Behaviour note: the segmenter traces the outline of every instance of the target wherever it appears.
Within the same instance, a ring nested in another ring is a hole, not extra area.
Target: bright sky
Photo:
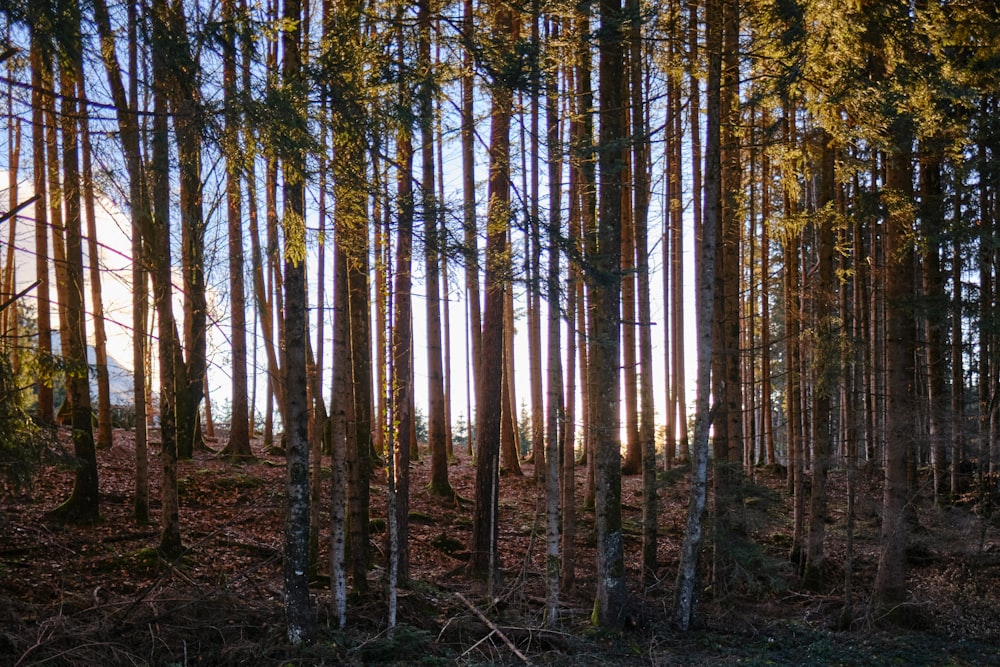
[[[113,210],[113,203],[100,199],[97,208],[97,229],[100,245],[98,262],[102,270],[102,286],[109,353],[123,367],[132,369],[131,334],[131,242],[128,217]],[[210,327],[208,344],[210,393],[217,416],[231,397],[228,315],[228,302],[223,285],[213,290],[210,282],[209,305]],[[450,266],[451,290],[450,296],[452,421],[467,417],[466,382],[466,306],[464,298],[464,275],[460,266]],[[664,400],[662,277],[660,271],[662,250],[658,243],[659,231],[652,231],[650,241],[654,273],[651,277],[654,356],[654,388],[658,423],[662,422]],[[418,249],[414,259],[415,277],[413,307],[415,339],[415,387],[418,403],[425,415],[427,384],[426,358],[421,342],[426,340],[425,303],[422,283],[423,261]],[[17,282],[21,288],[35,280],[33,207],[28,207],[16,221],[15,237]],[[523,303],[514,303],[518,318],[516,323],[517,411],[530,402],[527,329]],[[693,360],[693,312],[689,307],[686,319],[688,348],[689,407],[693,398],[694,365]],[[206,246],[224,259],[227,248],[221,225],[211,226]],[[262,411],[266,384],[265,359],[261,341],[258,356],[257,410]],[[546,339],[546,303],[542,301],[543,377]],[[0,225],[0,236],[5,258],[10,221]],[[332,349],[330,321],[325,326],[327,360]],[[687,302],[693,304],[693,278],[686,276]],[[689,273],[693,267],[692,253],[688,247],[684,255]],[[19,195],[22,200],[30,190],[30,182],[19,185]],[[89,276],[86,298],[88,312],[92,309]],[[0,201],[8,201],[9,188],[0,188]],[[327,282],[332,275],[332,255],[328,253]],[[181,314],[181,297],[178,291],[175,295],[175,309]],[[329,385],[329,361],[324,376],[324,386]],[[92,341],[93,321],[88,318],[88,333]],[[7,173],[0,171],[0,183],[7,183]],[[312,269],[310,275],[314,289],[316,272]],[[692,234],[686,234],[686,244],[690,247]],[[309,260],[316,267],[315,251]],[[523,297],[523,290],[516,290],[515,297]],[[333,298],[327,288],[327,303]],[[53,309],[53,325],[58,314]],[[177,274],[174,285],[181,284]],[[33,291],[26,299],[36,297]],[[246,281],[248,292],[252,283]]]

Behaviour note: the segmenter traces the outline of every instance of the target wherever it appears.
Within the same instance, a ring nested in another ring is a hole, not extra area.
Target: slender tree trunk
[[[506,474],[511,474],[519,477],[523,474],[520,467],[521,434],[518,425],[514,374],[515,370],[514,349],[514,319],[512,290],[507,288],[504,295],[503,375],[501,429],[501,470]]]
[[[50,359],[52,354],[51,308],[50,299],[50,281],[47,186],[45,150],[45,118],[43,108],[44,83],[46,78],[43,72],[51,67],[44,54],[38,27],[33,27],[31,37],[32,127],[33,179],[34,190],[37,197],[34,204],[35,232],[35,261],[36,279],[39,283],[37,289],[37,305],[38,355],[42,360]],[[40,377],[36,385],[37,397],[37,414],[41,424],[51,424],[54,418],[54,400],[51,382],[46,377]]]
[[[499,567],[497,541],[499,530],[498,494],[503,370],[503,351],[505,331],[504,302],[509,263],[507,257],[507,243],[510,212],[510,144],[509,135],[513,97],[506,81],[493,81],[489,157],[485,299],[476,405],[476,487],[469,567],[470,575],[489,580],[491,596],[495,575]],[[492,29],[495,36],[505,41],[518,39],[518,32],[512,8],[499,0],[491,7]]]
[[[330,425],[331,431],[332,476],[331,485],[331,587],[338,626],[342,628],[346,621],[347,598],[346,583],[346,553],[348,549],[345,532],[349,531],[351,567],[353,587],[359,594],[367,590],[367,563],[363,561],[364,547],[359,550],[362,527],[358,519],[362,513],[356,505],[360,498],[357,486],[353,485],[355,471],[359,469],[356,447],[349,449],[347,441],[347,412],[353,412],[353,403],[349,386],[350,366],[347,261],[340,244],[335,242],[333,287],[334,309],[333,336],[333,368]]]
[[[803,581],[807,587],[817,590],[822,586],[825,555],[824,546],[827,515],[827,477],[832,451],[833,396],[838,378],[836,354],[837,336],[834,265],[835,165],[835,151],[832,137],[823,131],[820,136],[822,154],[820,195],[816,220],[818,227],[818,282],[813,293],[813,305],[817,322],[816,344],[813,359],[813,415],[811,436],[813,447],[809,516],[809,529]]]
[[[282,154],[284,215],[283,224],[285,244],[284,289],[285,293],[284,324],[285,357],[284,372],[285,385],[286,495],[284,559],[284,597],[288,640],[294,644],[309,640],[313,632],[315,621],[313,607],[308,588],[309,490],[309,469],[307,379],[307,308],[305,252],[304,148],[292,145]],[[300,50],[302,9],[298,0],[284,0],[283,17],[287,26],[282,38],[283,59],[282,80],[296,98],[287,121],[293,137],[305,137],[304,99],[302,64]]]
[[[964,482],[960,473],[964,459],[965,407],[964,374],[962,317],[963,309],[962,275],[963,265],[960,239],[957,234],[953,240],[952,257],[951,342],[951,410],[952,414],[950,488],[952,498],[957,496]],[[961,202],[961,191],[956,187],[955,200]],[[956,216],[960,215],[961,206],[957,204],[954,208]]]
[[[568,259],[565,319],[567,330],[565,357],[565,373],[566,383],[563,399],[565,411],[562,427],[563,433],[560,501],[562,510],[561,570],[560,577],[562,591],[569,591],[575,584],[576,488],[576,455],[577,351],[577,298],[579,282],[579,263],[572,258],[579,256],[580,248],[582,205],[582,171],[579,159],[572,150],[567,150],[569,173],[569,195],[567,253]],[[571,98],[565,103],[572,113],[567,114],[569,122],[570,147],[577,145],[581,123],[574,102]],[[566,90],[575,90],[575,68],[565,66]]]
[[[921,227],[923,239],[923,293],[925,301],[926,369],[927,380],[930,453],[935,499],[939,504],[947,496],[947,443],[948,401],[945,378],[946,366],[945,334],[948,308],[941,265],[941,250],[944,227],[941,155],[933,145],[922,150],[920,174],[921,196]]]
[[[428,394],[428,443],[431,456],[431,477],[428,488],[433,494],[448,497],[454,496],[448,477],[448,463],[446,434],[442,339],[441,326],[439,243],[438,217],[435,180],[433,91],[434,79],[431,58],[431,11],[430,0],[421,0],[418,4],[418,55],[417,68],[420,79],[418,86],[418,107],[421,147],[422,182],[421,186],[424,221],[424,256],[426,299]]]
[[[60,70],[60,91],[61,95],[63,187],[65,218],[66,275],[68,280],[64,313],[66,318],[65,329],[68,334],[63,350],[68,368],[66,385],[72,412],[72,435],[74,456],[77,462],[72,493],[64,503],[50,513],[50,517],[73,524],[90,524],[99,520],[98,468],[92,422],[85,322],[84,279],[80,200],[80,178],[78,158],[78,110],[76,99],[78,69],[71,58],[69,63],[64,62]],[[76,7],[65,4],[60,8],[71,16],[69,50],[77,54],[80,47],[80,18]]]
[[[96,444],[100,448],[110,448],[112,444],[112,425],[107,340],[101,282],[100,253],[98,247],[92,162],[92,149],[88,118],[88,107],[83,78],[82,59],[74,65],[77,69],[80,123],[80,135],[82,163],[82,193],[87,222],[87,250],[92,303],[91,310],[94,327],[93,331],[98,399],[97,423],[98,431]]]
[[[396,425],[395,450],[387,455],[393,457],[396,538],[391,537],[390,549],[396,554],[399,580],[406,581],[408,573],[409,468],[411,455],[411,435],[415,429],[415,417],[412,406],[412,349],[413,343],[411,293],[412,247],[414,208],[412,168],[413,156],[411,129],[405,123],[399,127],[397,142],[397,196],[399,204],[394,298],[395,304],[392,333],[393,367],[392,387],[394,412],[394,421]],[[400,97],[403,104],[409,106],[411,99],[405,83],[400,83]],[[403,48],[401,36],[399,50]]]
[[[546,583],[547,587],[546,620],[550,628],[557,624],[560,592],[560,520],[559,511],[560,491],[560,445],[566,440],[560,437],[560,421],[564,413],[562,395],[563,383],[561,357],[560,292],[560,250],[562,239],[562,149],[558,102],[558,65],[550,59],[545,80],[547,92],[545,99],[549,201],[548,224],[548,267],[546,291],[548,295],[547,322],[547,364],[545,432],[546,563]],[[548,19],[546,23],[546,37],[550,40],[559,37],[558,19]],[[563,462],[574,459],[572,453],[563,450]],[[537,158],[533,167],[538,168]],[[540,464],[536,458],[536,469]]]
[[[712,419],[709,409],[715,294],[716,231],[721,211],[721,157],[720,136],[721,106],[722,34],[720,0],[709,0],[706,9],[708,54],[706,158],[704,200],[705,208],[698,254],[697,351],[697,385],[691,492],[675,588],[672,614],[674,623],[681,631],[688,631],[694,620],[697,602],[696,595],[699,563],[703,538],[703,518],[706,506],[709,436]]]
[[[115,105],[129,180],[128,187],[132,216],[132,247],[133,267],[132,278],[133,366],[136,431],[135,517],[141,524],[149,521],[147,430],[147,356],[149,349],[147,337],[148,291],[149,264],[156,260],[150,249],[151,242],[155,242],[155,233],[141,155],[138,124],[132,111],[134,106],[127,99],[121,77],[120,66],[114,52],[114,42],[107,10],[104,0],[96,0],[94,4],[95,17],[101,42],[105,69]],[[130,5],[128,16],[129,37],[134,41],[137,20],[135,8]],[[137,71],[137,59],[134,47],[129,50],[129,78],[134,81]]]
[[[639,440],[642,454],[643,506],[643,578],[646,583],[652,583],[656,577],[657,555],[657,502],[656,457],[654,417],[652,330],[650,295],[650,278],[648,244],[649,170],[649,124],[645,98],[644,59],[640,10],[638,0],[629,0],[628,6],[631,19],[630,44],[631,54],[630,69],[632,108],[634,196],[635,262],[637,277],[639,357]]]
[[[479,274],[479,263],[476,200],[475,149],[474,86],[473,50],[471,37],[474,33],[474,20],[475,10],[473,0],[463,0],[463,31],[469,40],[463,52],[463,65],[461,79],[462,100],[461,121],[462,174],[466,296],[468,307],[472,362],[471,367],[466,369],[467,376],[471,375],[473,388],[478,402],[478,388],[481,380],[482,341],[483,334]],[[478,403],[475,417],[471,413],[466,417],[470,428],[469,446],[471,454],[472,442],[472,425],[478,423]]]
[[[595,519],[597,543],[597,592],[592,622],[605,627],[622,627],[627,601],[621,518],[621,468],[619,427],[620,309],[622,228],[623,224],[622,197],[625,160],[622,147],[625,131],[623,124],[621,74],[624,63],[624,18],[620,0],[600,0],[600,56],[600,140],[598,150],[600,177],[600,206],[597,234],[598,254],[592,258],[590,307],[592,336],[591,379],[591,428],[594,438],[596,502]]]
[[[253,458],[250,446],[247,365],[246,311],[244,279],[241,173],[245,160],[239,139],[240,114],[235,107],[237,91],[237,35],[235,21],[235,0],[224,0],[222,7],[224,32],[223,47],[223,81],[225,101],[225,123],[223,143],[226,155],[226,188],[231,332],[230,337],[232,348],[232,399],[228,443],[222,451],[235,461]]]

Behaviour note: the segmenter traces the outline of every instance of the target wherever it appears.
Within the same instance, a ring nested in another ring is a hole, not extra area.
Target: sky
[[[109,353],[124,369],[132,369],[131,299],[132,263],[129,219],[108,199],[98,200],[96,219],[104,307]],[[208,339],[209,391],[216,419],[225,415],[231,397],[230,348],[227,285],[214,283],[209,276],[209,330]],[[466,363],[466,304],[464,296],[464,269],[453,262],[450,266],[449,299],[451,334],[451,404],[452,425],[468,417]],[[654,201],[650,228],[651,278],[654,357],[654,387],[658,424],[663,422],[662,411],[665,400],[661,253],[657,206]],[[426,415],[427,375],[426,357],[420,341],[426,340],[425,303],[422,280],[424,262],[419,248],[415,248],[413,309],[415,340],[415,389],[418,406]],[[516,401],[519,414],[530,401],[527,329],[523,303],[524,289],[515,288]],[[24,288],[35,280],[34,230],[33,207],[29,207],[15,221],[15,263],[18,286]],[[694,352],[693,275],[692,234],[685,230],[687,367],[689,406],[693,405]],[[206,239],[206,253],[210,260],[223,265],[227,250],[224,224],[210,224]],[[250,373],[257,381],[257,412],[263,409],[266,378],[266,363],[259,333],[256,366],[252,357]],[[313,309],[312,318],[315,345],[315,316],[332,313],[332,294],[328,286],[325,309]],[[547,328],[547,304],[542,300],[543,379]],[[88,275],[87,280],[88,337],[93,337],[92,303]],[[5,258],[11,221],[0,224],[0,242]],[[446,197],[458,197],[459,182],[453,177],[445,181]],[[328,318],[325,328],[327,358],[332,347],[332,326]],[[31,183],[18,184],[19,200],[30,195]],[[248,317],[250,354],[254,347],[252,318]],[[327,282],[332,275],[332,253],[327,252]],[[9,201],[10,187],[0,188],[0,201]],[[175,308],[180,315],[182,307],[180,292],[175,289]],[[323,373],[327,393],[331,370],[328,361]],[[315,247],[308,261],[312,267],[317,266]],[[0,183],[8,184],[8,172],[0,171]],[[315,290],[315,268],[310,270],[311,289]],[[307,219],[307,226],[316,229],[316,221]],[[84,263],[88,268],[92,259],[85,253]],[[180,274],[175,270],[175,286],[180,284]],[[53,326],[59,317],[53,309]],[[216,270],[216,281],[225,277]],[[248,299],[252,283],[247,279]],[[26,299],[37,297],[33,291]]]

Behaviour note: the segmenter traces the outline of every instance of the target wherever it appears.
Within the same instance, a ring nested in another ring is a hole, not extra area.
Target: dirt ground
[[[187,553],[170,563],[157,554],[158,529],[132,519],[134,452],[132,432],[116,430],[114,447],[99,452],[102,521],[94,527],[68,527],[47,522],[43,515],[69,495],[73,472],[55,464],[41,468],[31,488],[0,493],[0,665],[321,665],[362,664],[474,665],[478,664],[603,665],[1000,665],[1000,511],[974,493],[953,507],[937,508],[924,494],[914,500],[908,553],[910,600],[889,619],[872,614],[869,596],[878,558],[880,490],[876,475],[860,480],[849,595],[847,585],[846,475],[836,469],[831,475],[825,588],[814,592],[802,590],[789,559],[792,506],[779,471],[759,470],[743,489],[741,506],[732,510],[748,538],[711,540],[705,552],[698,627],[685,635],[670,629],[669,612],[687,499],[684,471],[661,472],[658,569],[651,583],[643,584],[640,568],[641,522],[640,479],[629,476],[623,485],[626,562],[632,603],[629,628],[615,634],[590,627],[594,585],[593,514],[579,510],[575,588],[563,592],[557,628],[544,627],[544,509],[530,462],[522,463],[523,476],[503,475],[500,488],[502,578],[492,596],[462,572],[471,528],[474,466],[463,452],[450,466],[451,483],[464,502],[447,502],[425,491],[430,468],[427,456],[411,465],[410,583],[400,591],[400,625],[389,639],[384,588],[385,471],[379,471],[372,490],[373,562],[370,595],[350,599],[348,628],[338,631],[331,623],[329,588],[321,576],[314,589],[321,629],[315,643],[295,648],[284,640],[281,565],[284,473],[283,458],[262,453],[254,463],[230,464],[207,450],[180,464],[181,522]],[[153,522],[159,519],[157,450],[152,449]],[[577,499],[583,499],[584,471],[578,468]],[[321,507],[321,526],[328,526],[328,508]]]

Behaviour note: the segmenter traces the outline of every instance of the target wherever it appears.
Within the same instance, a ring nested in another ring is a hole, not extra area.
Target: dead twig
[[[455,596],[462,602],[481,620],[490,628],[492,632],[499,636],[518,657],[526,664],[530,665],[532,663],[501,630],[484,614],[460,593],[455,592]]]

